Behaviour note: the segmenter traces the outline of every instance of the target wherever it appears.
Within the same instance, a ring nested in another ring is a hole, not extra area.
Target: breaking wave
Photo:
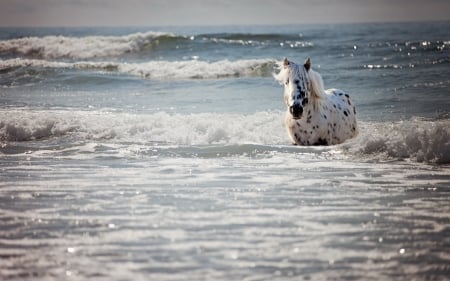
[[[213,62],[209,62],[196,60],[180,61],[153,61],[140,63],[102,62],[79,61],[81,62],[61,62],[32,59],[24,59],[19,58],[15,59],[0,60],[0,72],[7,73],[30,67],[47,69],[50,68],[64,68],[86,70],[93,70],[115,72],[153,79],[206,79],[211,78],[236,77],[270,76],[275,64],[275,60],[267,59],[256,59],[232,61],[224,60]]]
[[[374,160],[399,160],[406,159],[418,162],[425,162],[441,164],[450,164],[450,119],[432,120],[414,119],[389,123],[361,123],[361,132],[359,137],[344,144],[343,148],[351,154]]]
[[[148,32],[144,33],[136,33],[123,36],[96,36],[78,37],[56,36],[34,37],[29,37],[14,39],[0,41],[0,54],[11,54],[34,58],[47,59],[57,59],[61,58],[82,59],[101,57],[108,57],[121,55],[126,53],[139,52],[152,47],[165,40],[181,39],[185,38],[171,33],[157,32]]]
[[[224,47],[232,45],[265,46],[289,46],[293,48],[309,48],[315,46],[312,42],[303,40],[302,35],[296,34],[248,34],[232,33],[204,34],[188,36],[165,32],[146,32],[144,33],[136,33],[120,36],[91,36],[79,37],[59,36],[27,37],[5,40],[0,40],[0,55],[7,56],[41,59],[50,59],[54,60],[63,59],[87,59],[109,57],[116,57],[124,54],[144,52],[159,46],[163,48],[176,48],[189,45],[194,48],[203,48],[207,46],[214,49],[217,48],[217,44],[223,44]]]
[[[119,142],[146,143],[161,143],[173,145],[194,145],[251,143],[272,144],[284,143],[285,137],[281,112],[261,112],[249,115],[204,113],[184,115],[180,114],[170,114],[163,112],[151,114],[139,114],[81,111],[58,111],[32,112],[21,110],[11,110],[7,111],[0,111],[0,141],[31,141],[69,135],[81,140],[111,140]]]
[[[278,111],[270,112],[260,112],[248,115],[238,114],[217,114],[209,113],[187,114],[170,114],[163,112],[151,114],[134,114],[94,111],[49,111],[43,112],[18,110],[0,111],[0,140],[5,143],[31,141],[69,136],[82,141],[103,141],[115,143],[151,144],[183,146],[200,145],[238,145],[255,144],[267,147],[283,145],[289,145],[283,123],[283,113]],[[414,119],[406,121],[378,123],[360,122],[361,131],[358,137],[334,148],[343,152],[349,157],[355,157],[360,160],[375,160],[379,161],[394,160],[408,160],[418,162],[445,164],[450,164],[450,119],[434,120],[423,120]]]

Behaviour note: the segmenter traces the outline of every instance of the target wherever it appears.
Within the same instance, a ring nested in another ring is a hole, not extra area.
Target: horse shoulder
[[[342,91],[337,89],[327,89],[326,92],[332,105],[333,109],[335,109],[342,114],[346,116],[348,116],[356,114],[356,109],[354,104],[349,95]]]
[[[336,144],[344,141],[349,138],[353,137],[358,134],[358,129],[356,119],[356,109],[355,105],[348,94],[341,90],[337,89],[329,89],[325,91],[327,95],[330,111],[330,115],[331,117],[328,124],[330,135],[332,138],[332,143]]]

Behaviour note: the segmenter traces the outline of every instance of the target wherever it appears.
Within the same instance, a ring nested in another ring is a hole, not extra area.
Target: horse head
[[[308,104],[311,97],[311,80],[308,72],[311,67],[311,60],[308,58],[303,65],[299,65],[285,58],[279,74],[274,76],[278,81],[284,85],[284,99],[289,111],[294,119],[298,119],[302,117],[304,107]]]

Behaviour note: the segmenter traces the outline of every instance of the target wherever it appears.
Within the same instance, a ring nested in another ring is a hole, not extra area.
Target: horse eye
[[[287,86],[289,83],[289,79],[287,79],[285,83]]]

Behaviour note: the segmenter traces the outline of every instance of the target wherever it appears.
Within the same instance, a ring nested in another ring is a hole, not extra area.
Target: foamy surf
[[[0,41],[0,54],[13,54],[27,57],[31,57],[45,59],[59,59],[63,58],[82,59],[117,56],[128,53],[137,52],[150,48],[165,38],[177,38],[176,34],[163,32],[147,32],[143,33],[137,33],[121,36],[94,36],[78,37],[56,36],[34,37],[29,37],[14,39]]]
[[[33,59],[27,59],[18,58],[12,59],[0,60],[0,71],[9,72],[32,67],[36,68],[51,69],[76,69],[88,71],[93,71],[116,72],[140,77],[150,79],[205,79],[235,77],[269,76],[275,64],[275,60],[271,59],[255,59],[231,61],[229,60],[223,60],[211,62],[197,60],[175,61],[152,61],[140,63],[100,62],[87,61],[71,62],[63,62]]]
[[[344,144],[342,147],[354,155],[359,155],[367,159],[380,160],[394,159],[395,160],[406,159],[419,162],[426,162],[446,164],[450,163],[450,119],[438,120],[427,120],[414,118],[410,120],[380,123],[378,122],[361,122],[361,132],[359,137]]]
[[[85,36],[81,37],[60,35],[56,36],[31,37],[27,37],[12,39],[0,40],[0,55],[6,55],[19,56],[28,58],[51,59],[86,59],[108,57],[116,57],[127,54],[134,54],[153,50],[158,47],[170,49],[177,49],[184,44],[191,43],[195,44],[196,48],[208,47],[214,49],[221,45],[253,46],[264,47],[271,46],[297,48],[313,48],[315,44],[309,41],[302,40],[302,35],[298,34],[289,35],[273,34],[240,34],[230,33],[188,35],[180,35],[169,32],[163,32],[147,31],[118,36]]]
[[[70,135],[81,141],[109,141],[123,143],[136,143],[140,144],[153,143],[158,143],[170,145],[197,145],[254,143],[265,144],[284,144],[284,129],[280,113],[270,112],[260,112],[250,115],[203,113],[185,115],[162,112],[151,114],[138,114],[85,111],[70,111],[48,110],[44,112],[25,110],[10,110],[8,111],[0,111],[0,140],[5,141],[32,141]]]
[[[428,120],[414,119],[398,122],[360,122],[361,131],[359,136],[340,145],[331,147],[306,148],[296,147],[286,149],[289,145],[283,123],[283,112],[259,112],[252,114],[217,114],[213,113],[183,114],[171,114],[164,112],[149,114],[137,114],[91,111],[49,111],[44,112],[20,110],[0,111],[0,138],[4,145],[3,152],[7,152],[8,148],[18,142],[38,141],[59,138],[70,137],[76,142],[103,142],[113,144],[133,144],[153,147],[155,145],[161,147],[168,146],[181,148],[182,155],[196,155],[189,146],[201,146],[217,152],[221,156],[227,155],[226,151],[231,155],[241,150],[243,145],[252,153],[262,147],[261,153],[273,151],[285,151],[291,153],[299,153],[341,151],[345,157],[356,158],[363,161],[405,160],[443,164],[450,164],[450,119]]]

